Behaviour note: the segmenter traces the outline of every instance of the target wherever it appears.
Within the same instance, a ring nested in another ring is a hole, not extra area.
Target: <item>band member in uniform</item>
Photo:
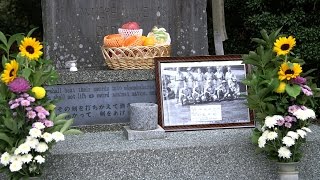
[[[177,67],[175,77],[175,97],[177,101],[177,103],[179,103],[180,97],[180,89],[184,88],[184,84],[185,78],[182,72],[181,73],[181,68],[179,67]]]

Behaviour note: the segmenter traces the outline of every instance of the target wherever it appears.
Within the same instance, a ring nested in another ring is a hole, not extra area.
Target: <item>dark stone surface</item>
[[[59,114],[66,112],[70,114],[70,117],[75,118],[74,126],[87,125],[101,124],[120,123],[129,122],[128,110],[130,103],[147,102],[152,103],[156,103],[155,86],[154,81],[134,81],[130,82],[123,82],[80,84],[71,84],[50,86],[46,87],[49,99],[61,99],[57,104],[56,112]]]
[[[48,57],[54,60],[57,68],[62,69],[66,67],[66,62],[76,60],[78,69],[104,66],[104,60],[100,48],[103,38],[106,34],[117,33],[117,29],[124,23],[128,21],[138,21],[144,30],[144,36],[151,30],[154,25],[160,25],[167,29],[171,36],[172,42],[172,56],[208,55],[208,50],[206,0],[190,0],[186,1],[178,0],[141,0],[137,1],[127,0],[120,0],[116,1],[112,0],[70,0],[66,1],[56,0],[42,0],[44,34],[44,38],[46,45],[45,50]]]

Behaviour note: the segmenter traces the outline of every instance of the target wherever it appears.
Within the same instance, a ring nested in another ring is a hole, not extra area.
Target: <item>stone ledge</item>
[[[131,130],[129,126],[124,126],[123,128],[123,132],[125,136],[128,140],[140,140],[157,139],[162,139],[166,137],[166,135],[165,131],[162,127],[158,125],[158,128],[153,130],[140,131],[132,130]]]

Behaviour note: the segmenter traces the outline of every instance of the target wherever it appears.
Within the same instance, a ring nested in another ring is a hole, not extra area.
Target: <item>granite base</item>
[[[161,139],[166,137],[165,131],[162,127],[158,125],[158,128],[153,130],[139,131],[135,130],[131,130],[130,127],[131,126],[124,126],[123,128],[123,132],[125,136],[128,140],[139,140],[156,139]]]

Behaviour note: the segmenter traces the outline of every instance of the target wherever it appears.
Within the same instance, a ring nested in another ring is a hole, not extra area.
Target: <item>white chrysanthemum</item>
[[[46,142],[48,143],[52,141],[53,140],[52,136],[53,135],[47,132],[46,132],[44,133],[43,133],[42,137],[45,141]]]
[[[8,153],[6,152],[2,154],[1,157],[1,165],[2,163],[5,167],[6,166],[10,163],[11,155]]]
[[[284,145],[285,144],[288,148],[289,147],[295,144],[295,140],[292,138],[288,136],[285,136],[282,141]]]
[[[266,143],[266,137],[262,136],[260,138],[259,136],[258,143],[259,148],[264,148]]]
[[[41,130],[40,130],[36,128],[32,128],[31,130],[30,128],[29,134],[31,137],[36,138],[41,136]]]
[[[263,133],[266,129],[266,126],[264,124],[261,129]]]
[[[266,138],[268,139],[266,140],[273,140],[277,138],[278,136],[277,132],[272,131],[268,133]]]
[[[30,136],[27,136],[27,139],[25,143],[29,145],[32,149],[35,149],[38,144],[39,144],[39,140]]]
[[[290,131],[287,133],[287,137],[288,136],[294,139],[298,139],[299,137],[299,136],[296,132],[292,131]]]
[[[41,142],[36,146],[35,150],[38,152],[42,153],[48,150],[48,145],[46,143],[42,142]]]
[[[301,128],[301,129],[307,132],[312,132],[309,128],[305,127]]]
[[[273,115],[273,117],[267,116],[265,119],[265,126],[269,128],[273,128],[277,123],[277,119],[276,118],[275,119]]]
[[[278,156],[281,158],[285,158],[289,159],[291,155],[291,154],[290,150],[286,147],[281,147],[278,151]]]
[[[306,136],[306,132],[300,129],[299,130],[298,128],[297,133],[301,138],[304,138]]]
[[[11,157],[10,161],[11,163],[15,161],[19,161],[22,162],[22,157],[19,155],[15,155],[11,156]]]
[[[56,142],[60,141],[64,141],[65,139],[64,135],[60,132],[54,132],[53,134],[52,132],[52,137]]]
[[[315,112],[311,109],[306,109],[304,112],[307,114],[308,118],[315,119],[316,117],[316,116]]]
[[[310,118],[314,119],[316,118],[315,113],[313,110],[309,109],[304,110],[300,109],[299,109],[292,114],[294,115],[299,119],[303,121],[304,121]]]
[[[18,171],[22,169],[22,161],[14,161],[10,164],[9,168],[11,172],[13,172]]]
[[[41,130],[45,128],[45,125],[43,123],[39,122],[35,122],[34,124],[33,122],[33,127],[38,129]]]
[[[270,131],[268,130],[264,131],[264,133],[263,131],[262,136],[266,138],[268,135]]]
[[[45,158],[40,155],[37,155],[34,159],[40,164],[44,163],[45,162]]]
[[[21,159],[23,163],[28,163],[32,161],[33,156],[30,154],[26,154],[22,156]]]
[[[29,153],[31,149],[29,145],[26,143],[22,143],[24,144],[19,145],[18,150],[19,148],[19,152],[22,154],[26,154]]]

